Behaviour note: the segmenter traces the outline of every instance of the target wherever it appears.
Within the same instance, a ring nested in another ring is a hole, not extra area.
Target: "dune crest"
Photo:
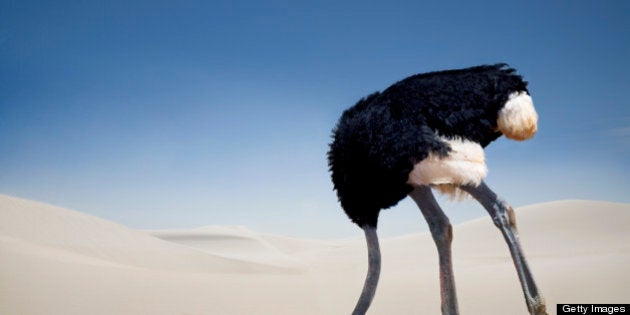
[[[225,257],[219,252],[204,251],[170,242],[164,241],[149,234],[131,229],[119,224],[80,212],[17,198],[0,195],[0,237],[16,239],[43,248],[47,248],[51,252],[54,248],[58,252],[51,256],[57,259],[66,255],[81,256],[94,260],[98,260],[129,267],[190,272],[230,273],[271,272],[283,272],[287,269],[298,269],[297,264],[274,264],[273,258],[266,261],[248,261],[246,257]]]

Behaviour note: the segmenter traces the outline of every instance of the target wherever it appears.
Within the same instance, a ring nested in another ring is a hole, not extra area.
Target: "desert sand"
[[[349,314],[361,290],[367,266],[365,243],[358,228],[356,238],[336,241],[310,240],[263,234],[238,226],[210,226],[188,230],[140,231],[86,214],[27,200],[0,195],[0,314]],[[556,303],[629,303],[630,296],[630,204],[573,200],[537,204],[516,209],[517,221],[523,246],[537,281],[546,299],[550,313],[555,314]],[[456,283],[461,314],[526,314],[526,307],[506,245],[489,218],[482,218],[454,226],[453,248]],[[437,256],[431,236],[425,232],[382,240],[383,269],[379,288],[369,314],[440,314]]]

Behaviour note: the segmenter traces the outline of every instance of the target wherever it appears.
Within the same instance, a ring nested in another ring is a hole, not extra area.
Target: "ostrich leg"
[[[368,250],[368,271],[362,292],[353,312],[352,315],[362,315],[366,313],[373,299],[378,283],[380,273],[381,259],[378,238],[376,231],[376,227],[366,225],[362,227],[364,231]]]
[[[483,182],[478,187],[468,186],[461,186],[460,188],[467,192],[480,202],[490,215],[494,223],[501,231],[508,245],[515,266],[518,274],[529,312],[533,315],[547,315],[545,303],[536,285],[528,266],[519,242],[515,219],[514,210],[507,203],[502,200]]]
[[[456,294],[451,255],[452,227],[448,219],[436,201],[430,187],[426,186],[418,186],[410,194],[411,198],[416,202],[428,224],[438,251],[439,260],[441,299],[441,306],[442,314],[447,315],[454,315],[458,314],[458,306]]]

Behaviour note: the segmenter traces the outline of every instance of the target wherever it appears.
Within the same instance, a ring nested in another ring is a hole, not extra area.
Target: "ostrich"
[[[433,195],[432,189],[454,196],[470,195],[484,207],[507,242],[521,285],[530,314],[547,314],[544,301],[535,283],[518,240],[514,211],[510,205],[496,195],[483,181],[487,173],[483,148],[502,135],[514,140],[524,140],[533,137],[537,130],[537,115],[527,88],[527,82],[512,68],[504,63],[413,75],[394,84],[383,91],[374,93],[362,99],[343,113],[334,130],[328,154],[328,159],[332,180],[340,203],[347,216],[364,231],[368,250],[368,271],[362,292],[352,314],[365,314],[374,297],[380,273],[380,253],[377,232],[378,216],[381,210],[392,207],[408,195],[414,200],[428,224],[438,251],[442,314],[459,314],[451,258],[452,226]]]

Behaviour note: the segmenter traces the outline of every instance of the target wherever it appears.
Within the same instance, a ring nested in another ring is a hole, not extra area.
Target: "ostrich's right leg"
[[[438,250],[439,260],[441,299],[441,304],[442,314],[447,315],[454,315],[458,314],[458,308],[452,264],[451,254],[452,228],[448,218],[442,210],[435,199],[430,187],[426,186],[418,186],[408,195],[416,202],[427,222]]]
[[[482,181],[478,186],[460,186],[460,188],[467,192],[480,202],[490,215],[494,223],[501,231],[507,243],[515,265],[530,314],[535,315],[547,315],[546,307],[543,299],[538,289],[531,273],[519,242],[515,219],[514,210],[507,203],[503,201]]]

